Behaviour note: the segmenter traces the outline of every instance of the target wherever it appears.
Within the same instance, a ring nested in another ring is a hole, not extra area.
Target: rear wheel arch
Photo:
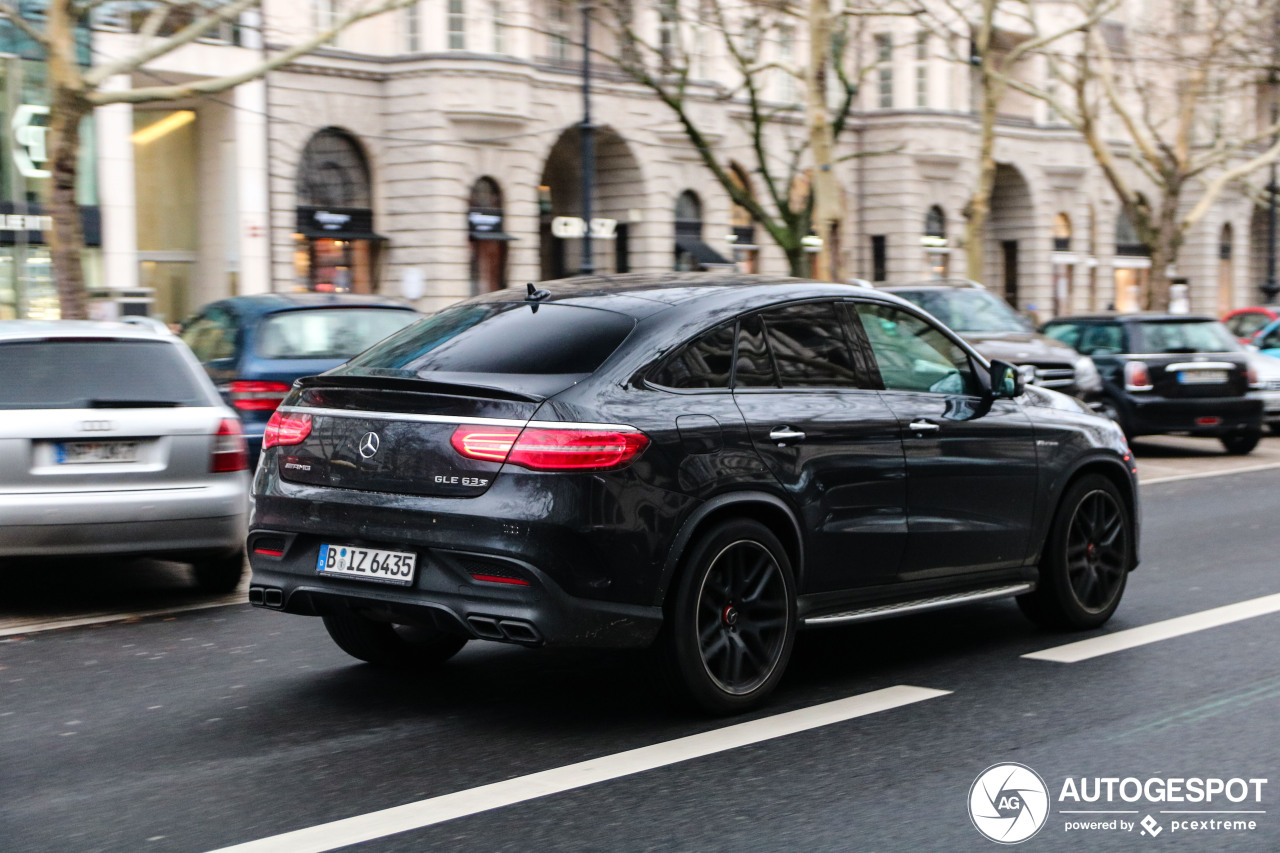
[[[800,524],[795,515],[782,499],[766,492],[728,492],[710,499],[696,510],[679,529],[673,541],[663,568],[656,604],[663,605],[682,565],[689,548],[702,532],[726,520],[737,518],[751,519],[764,525],[778,538],[790,560],[798,589],[803,589],[804,565],[804,547]]]

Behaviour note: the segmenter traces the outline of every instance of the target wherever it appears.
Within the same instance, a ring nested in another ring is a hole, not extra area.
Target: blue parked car
[[[243,421],[252,464],[256,464],[266,423],[296,379],[328,371],[422,316],[413,308],[387,298],[365,295],[306,293],[276,293],[231,298],[208,304],[184,324],[180,335],[196,355],[226,401],[235,408]]]

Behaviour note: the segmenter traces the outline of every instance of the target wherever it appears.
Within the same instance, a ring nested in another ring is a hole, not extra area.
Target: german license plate
[[[412,553],[363,548],[337,544],[321,544],[316,567],[319,574],[340,576],[399,585],[411,585],[416,569],[416,554]]]
[[[1228,380],[1228,372],[1224,370],[1194,370],[1190,371],[1179,371],[1177,380],[1182,384],[1226,384]]]
[[[137,461],[140,441],[107,441],[95,442],[76,441],[54,443],[55,462],[60,464],[129,463]]]

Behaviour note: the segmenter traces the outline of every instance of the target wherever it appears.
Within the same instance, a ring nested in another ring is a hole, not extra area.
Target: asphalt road
[[[247,849],[302,850],[358,838],[360,851],[782,851],[992,851],[1000,848],[977,832],[966,808],[975,778],[993,763],[1018,762],[1035,770],[1047,784],[1051,810],[1042,830],[1018,849],[1092,851],[1156,849],[1276,851],[1280,843],[1280,599],[1263,599],[1266,613],[1069,663],[1021,657],[1083,638],[1035,630],[1008,601],[803,635],[775,702],[746,718],[714,721],[675,709],[641,654],[553,652],[475,643],[437,673],[411,676],[384,673],[356,663],[332,646],[318,621],[231,605],[55,630],[0,629],[0,851],[203,851],[275,838]],[[1144,559],[1105,635],[1280,593],[1276,564],[1279,469],[1205,479],[1164,480],[1144,489]],[[1262,779],[1260,801],[1197,803],[1072,803],[1058,798],[1067,777]],[[1105,829],[1065,831],[1068,820],[1158,820],[1159,836]],[[1172,820],[1253,819],[1253,831],[1175,831]],[[62,586],[5,582],[0,612],[23,607],[13,597],[48,595]],[[1262,811],[1249,815],[1167,815],[1166,811]],[[363,820],[346,820],[425,800],[430,802]],[[1110,808],[1127,814],[1099,816],[1062,813]],[[172,588],[146,604],[161,605],[182,593]]]

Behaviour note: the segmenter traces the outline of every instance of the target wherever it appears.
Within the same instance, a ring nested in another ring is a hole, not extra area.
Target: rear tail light
[[[241,424],[237,419],[228,418],[221,421],[215,437],[210,466],[210,473],[224,473],[248,470],[248,451]]]
[[[1254,388],[1260,388],[1259,377],[1256,369],[1252,364],[1248,364],[1246,372],[1247,380],[1249,387]]]
[[[463,425],[456,429],[450,442],[458,453],[467,458],[511,463],[534,470],[549,471],[574,471],[611,469],[624,466],[641,453],[650,440],[640,431],[603,428],[512,428]]]
[[[290,386],[281,382],[236,380],[230,383],[228,387],[233,406],[240,411],[274,411],[290,391]]]
[[[1152,390],[1153,386],[1151,382],[1148,367],[1144,362],[1135,361],[1126,363],[1124,368],[1125,390],[1138,392]]]
[[[310,414],[283,413],[277,410],[273,413],[264,430],[263,443],[263,450],[276,446],[288,446],[301,444],[310,434],[312,423]]]

